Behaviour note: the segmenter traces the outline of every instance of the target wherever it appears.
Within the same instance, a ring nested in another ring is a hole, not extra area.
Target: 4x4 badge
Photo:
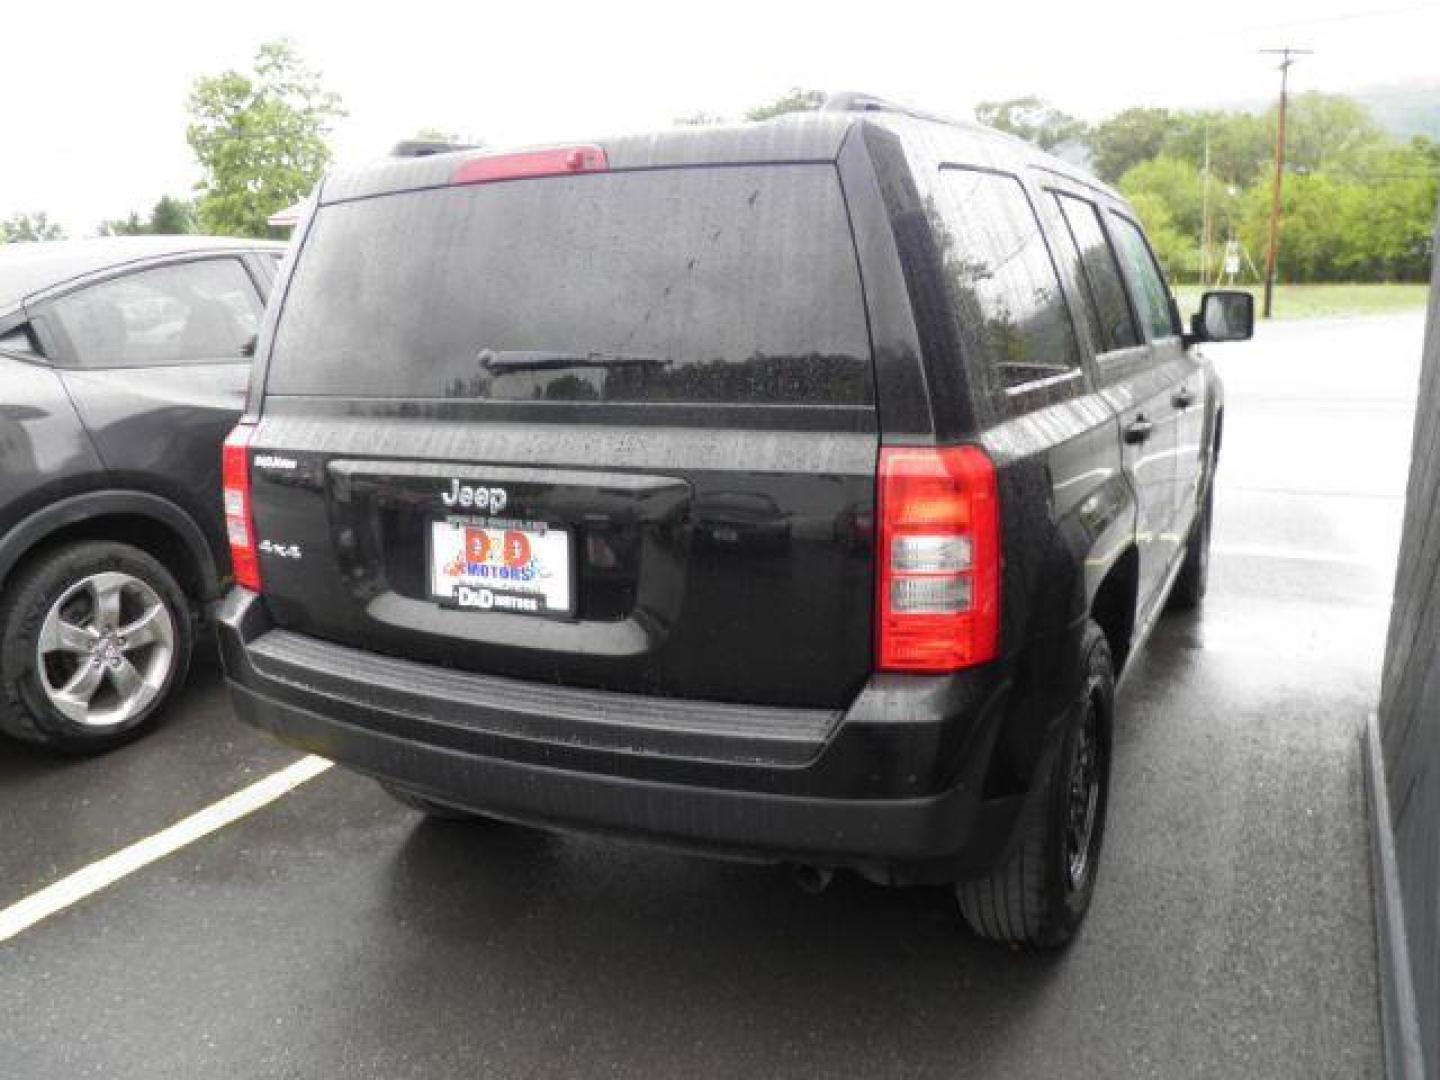
[[[497,512],[507,506],[508,498],[506,490],[500,487],[474,486],[463,484],[457,479],[452,479],[450,490],[441,494],[441,499],[445,506],[484,509]]]

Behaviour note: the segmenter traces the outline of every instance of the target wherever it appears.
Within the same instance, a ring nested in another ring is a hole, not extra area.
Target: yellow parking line
[[[0,943],[8,940],[46,918],[74,904],[195,841],[258,810],[331,768],[332,762],[316,756],[308,756],[244,788],[154,834],[96,861],[0,911]]]

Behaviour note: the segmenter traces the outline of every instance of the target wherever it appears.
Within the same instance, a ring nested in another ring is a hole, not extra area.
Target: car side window
[[[23,324],[0,335],[0,353],[27,358],[39,358],[44,355],[29,325]]]
[[[1135,298],[1141,319],[1148,329],[1151,341],[1179,335],[1179,329],[1175,324],[1170,303],[1170,296],[1153,255],[1138,225],[1127,218],[1112,212],[1110,218],[1119,252],[1130,272],[1136,294]]]
[[[965,339],[984,358],[1006,390],[1078,370],[1081,362],[1078,343],[1056,269],[1037,216],[1018,178],[1010,175],[949,166],[942,168],[935,224],[946,276]]]
[[[53,303],[51,312],[68,342],[74,363],[87,368],[163,366],[247,360],[246,347],[259,328],[261,304],[251,277],[239,260],[221,257],[142,270],[66,295]]]
[[[1141,343],[1114,251],[1106,238],[1095,206],[1085,200],[1059,192],[1051,192],[1065,222],[1065,231],[1071,241],[1070,250],[1078,265],[1077,277],[1082,283],[1101,334],[1096,346],[1103,352],[1137,346]]]

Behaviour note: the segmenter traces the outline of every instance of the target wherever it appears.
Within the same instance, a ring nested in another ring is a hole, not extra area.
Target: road
[[[1213,349],[1229,388],[1210,595],[1201,615],[1166,617],[1121,693],[1110,826],[1090,923],[1067,954],[1037,957],[1001,951],[966,934],[943,890],[886,891],[846,877],[821,896],[802,894],[779,868],[736,866],[606,841],[421,821],[363,780],[335,769],[0,944],[0,1074],[9,1079],[68,1077],[834,1076],[1378,1076],[1381,1060],[1359,725],[1375,701],[1403,497],[1423,317],[1418,314],[1265,326],[1254,343]],[[0,745],[0,908],[277,770],[297,758],[232,720],[212,660],[205,660],[170,724],[147,741],[100,760],[72,762]]]

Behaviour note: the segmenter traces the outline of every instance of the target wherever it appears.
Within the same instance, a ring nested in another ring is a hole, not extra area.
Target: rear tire
[[[183,684],[194,644],[190,602],[172,574],[151,555],[127,544],[85,540],[40,555],[16,577],[0,600],[0,733],[71,754],[94,754],[123,745],[157,725],[176,688]]]
[[[1091,620],[1086,627],[1082,643],[1083,687],[1063,722],[1060,748],[1040,790],[1027,808],[1017,849],[1009,860],[984,877],[958,883],[955,890],[963,917],[977,935],[1020,949],[1054,949],[1072,940],[1090,906],[1098,867],[1108,801],[1114,680],[1109,644],[1099,626]]]
[[[1210,542],[1213,511],[1213,483],[1208,489],[1187,541],[1182,568],[1177,577],[1170,596],[1169,605],[1172,610],[1192,610],[1200,607],[1208,587],[1208,574],[1210,558]]]
[[[396,786],[386,781],[377,781],[382,789],[396,801],[433,819],[455,821],[489,822],[494,820],[484,815],[439,803],[401,787]]]

